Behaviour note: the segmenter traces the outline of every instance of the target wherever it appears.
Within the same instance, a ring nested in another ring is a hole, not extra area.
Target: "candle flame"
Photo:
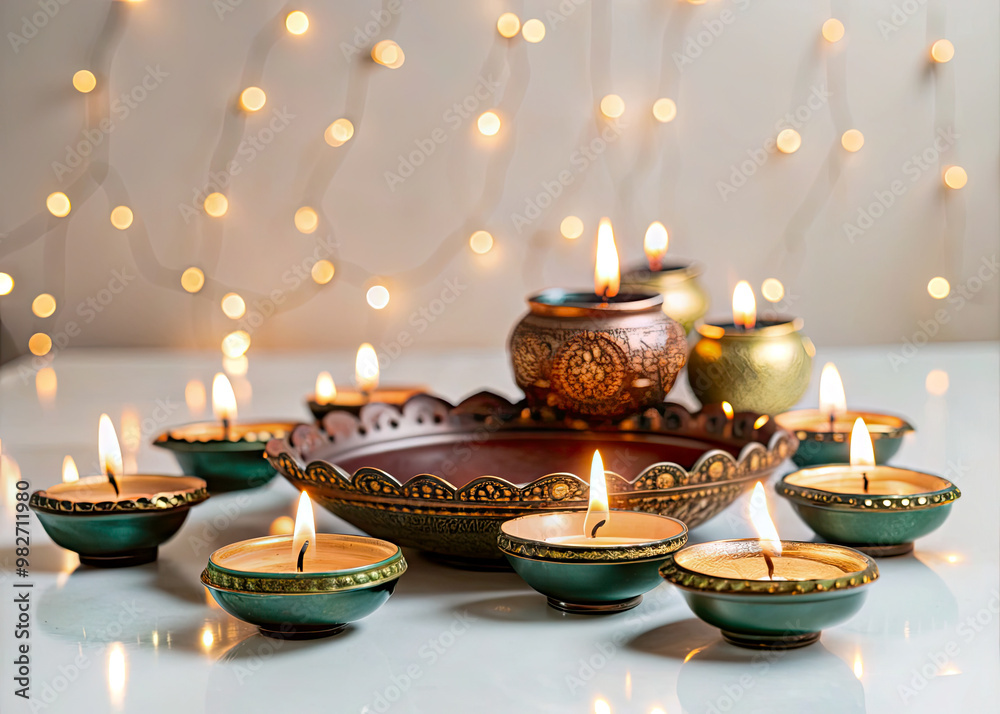
[[[863,665],[862,656],[859,650],[854,656],[853,669],[854,674],[857,679],[862,679],[863,675]]]
[[[309,559],[310,553],[315,553],[316,541],[316,534],[313,510],[310,498],[306,492],[302,491],[299,500],[292,542],[292,562],[297,563],[299,555],[304,544],[308,541],[309,545],[304,562]],[[309,570],[305,566],[302,570]]]
[[[733,309],[733,320],[735,325],[744,327],[746,329],[752,329],[756,324],[756,306],[754,294],[752,289],[747,281],[739,281],[734,289],[732,305]]]
[[[662,260],[668,249],[669,237],[667,230],[662,223],[658,221],[654,221],[647,229],[644,240],[644,251],[649,264],[650,270],[660,270],[662,266]]]
[[[846,411],[846,399],[842,380],[836,367],[832,362],[828,362],[823,367],[820,380],[819,395],[819,409],[825,418],[831,419]]]
[[[595,267],[595,293],[599,296],[606,298],[618,295],[620,284],[619,259],[611,223],[608,218],[602,218],[599,224],[596,262]]]
[[[875,461],[873,445],[868,429],[863,419],[859,417],[855,422],[852,430],[850,442],[850,464],[853,466],[875,466]]]
[[[64,483],[71,483],[79,480],[79,471],[72,456],[68,455],[64,457],[62,469],[62,479]]]
[[[590,473],[590,491],[589,504],[584,524],[585,537],[594,537],[597,529],[606,524],[610,520],[606,478],[603,462],[599,451],[595,450]]]
[[[727,401],[722,401],[721,405],[722,409],[725,414],[727,421],[732,421],[734,417],[734,410],[731,404]]]
[[[216,419],[222,421],[226,420],[233,421],[237,415],[237,407],[235,394],[231,383],[227,376],[223,373],[217,373],[214,377],[212,387],[212,393],[213,413]]]
[[[766,425],[769,420],[769,415],[762,415],[754,422],[753,429],[759,429]]]
[[[103,474],[108,478],[118,480],[122,476],[123,468],[122,453],[115,428],[108,414],[101,414],[99,422],[99,442],[98,446],[100,463]]]
[[[315,389],[317,401],[324,404],[331,403],[336,399],[337,391],[332,377],[329,372],[324,371],[317,376]]]
[[[362,343],[357,352],[355,367],[355,378],[358,389],[366,393],[374,392],[379,384],[379,364],[377,355],[373,346],[369,343]]]
[[[751,495],[749,511],[751,520],[760,537],[762,550],[775,557],[782,555],[782,546],[775,526],[769,514],[763,483],[758,481],[755,486]]]

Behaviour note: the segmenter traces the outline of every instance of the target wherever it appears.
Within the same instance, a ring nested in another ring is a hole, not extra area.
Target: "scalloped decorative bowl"
[[[755,414],[737,414],[730,424],[719,407],[708,407],[694,415],[679,405],[666,404],[618,424],[587,427],[584,423],[532,415],[525,407],[489,393],[480,393],[456,406],[426,394],[411,399],[401,409],[387,405],[369,404],[358,417],[338,412],[325,417],[321,426],[298,425],[288,439],[270,441],[266,454],[278,472],[338,516],[374,536],[432,553],[464,565],[503,566],[503,556],[496,546],[501,523],[519,516],[546,511],[586,510],[589,483],[566,469],[588,469],[593,451],[599,448],[609,471],[608,485],[611,508],[673,516],[692,528],[719,513],[756,482],[767,478],[794,450],[798,442],[768,419],[762,425]]]
[[[222,427],[219,423],[203,422],[188,424],[170,429],[157,436],[152,445],[171,451],[184,473],[204,479],[213,494],[264,486],[275,476],[275,471],[264,457],[265,446],[270,439],[283,436],[291,431],[297,422],[238,422],[232,425],[229,439],[223,438]]]
[[[102,492],[111,490],[104,476],[84,477],[73,483],[63,483],[32,493],[29,503],[47,533],[57,545],[78,553],[82,564],[99,567],[126,567],[156,561],[159,546],[170,538],[180,529],[191,507],[207,499],[209,495],[204,480],[191,477],[128,475],[119,478],[121,497],[117,500],[104,500]]]
[[[600,537],[642,538],[646,542],[624,545],[569,545],[549,543],[545,540],[554,536],[577,535],[584,533],[585,511],[538,513],[513,519],[502,524],[497,544],[517,574],[534,589],[548,598],[549,605],[558,610],[579,614],[601,614],[621,612],[634,608],[641,602],[643,594],[660,584],[659,566],[675,551],[687,542],[687,528],[679,520],[648,513],[611,510],[608,524],[601,528]]]
[[[660,568],[660,575],[679,588],[692,611],[705,622],[720,629],[725,639],[735,645],[753,648],[790,649],[818,642],[822,629],[843,622],[859,611],[866,595],[864,587],[878,578],[879,572],[874,560],[861,552],[839,545],[782,541],[782,559],[800,559],[820,563],[839,574],[823,579],[773,581],[740,577],[736,573],[740,559],[759,554],[759,539],[738,539],[695,544],[678,551]],[[725,577],[703,571],[721,572],[720,561],[727,561],[735,577]]]
[[[260,570],[245,570],[239,566],[260,551],[270,551],[268,556],[273,562],[274,550],[287,550],[291,561],[292,535],[270,536],[243,541],[220,548],[211,555],[200,578],[222,609],[237,618],[258,626],[262,634],[283,639],[309,639],[337,634],[349,624],[372,614],[388,600],[407,565],[398,545],[357,535],[317,534],[317,545],[331,559],[336,560],[338,552],[351,556],[351,562],[366,561],[355,567],[319,572],[271,572]]]
[[[848,463],[850,459],[850,428],[831,431],[826,427],[822,413],[817,409],[802,409],[782,413],[774,416],[780,427],[794,433],[799,442],[799,447],[792,457],[793,462],[800,467],[816,466],[830,464]],[[841,421],[853,423],[856,418],[863,418],[873,443],[876,463],[885,464],[897,453],[906,434],[914,431],[914,427],[902,418],[891,415],[851,410],[838,415]]]
[[[835,464],[805,469],[785,475],[775,486],[777,493],[790,501],[801,518],[813,531],[826,540],[850,546],[871,555],[884,557],[907,554],[913,550],[915,540],[930,533],[943,524],[950,512],[952,504],[961,496],[959,489],[949,480],[931,474],[888,466],[875,466],[866,472],[875,487],[884,482],[905,482],[920,487],[919,492],[882,495],[858,493],[845,493],[828,484],[839,481],[844,472],[852,468],[846,464]]]

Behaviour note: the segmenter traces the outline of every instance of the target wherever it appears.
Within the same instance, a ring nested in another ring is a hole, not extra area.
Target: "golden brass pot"
[[[709,296],[697,279],[703,270],[698,263],[668,265],[657,271],[638,269],[627,272],[622,277],[622,289],[641,290],[648,290],[660,293],[663,297],[663,312],[683,326],[686,333],[690,333],[696,321],[702,318],[707,313],[709,305]]]
[[[687,342],[682,326],[662,312],[663,296],[648,292],[621,293],[605,302],[594,294],[551,289],[529,298],[529,311],[513,329],[508,343],[516,383],[525,392],[529,405],[536,409],[547,407],[577,418],[619,419],[662,402],[674,383],[686,360]]]
[[[691,352],[688,363],[688,379],[693,392],[704,405],[728,401],[736,412],[749,411],[765,414],[777,414],[788,410],[799,401],[809,385],[814,348],[810,340],[800,333],[803,320],[778,317],[772,320],[760,320],[754,329],[745,330],[732,324],[702,324],[697,328],[701,337]]]

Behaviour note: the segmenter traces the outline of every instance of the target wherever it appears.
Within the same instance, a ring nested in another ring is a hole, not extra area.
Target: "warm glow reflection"
[[[65,483],[71,483],[79,480],[79,471],[72,456],[66,455],[63,460],[62,473],[62,481]]]
[[[379,382],[379,364],[377,355],[373,346],[369,343],[362,343],[357,352],[355,366],[355,382],[358,389],[363,392],[369,393],[377,389]]]
[[[204,412],[207,402],[207,397],[204,384],[199,380],[192,379],[186,384],[185,391],[185,399],[188,409],[192,416],[199,416]]]
[[[501,118],[493,111],[487,111],[480,115],[477,120],[477,125],[479,132],[485,136],[493,136],[497,134],[501,127]]]
[[[497,23],[498,32],[505,38],[511,38],[517,35],[520,30],[520,20],[518,16],[511,12],[505,12],[499,16]]]
[[[321,403],[328,403],[333,402],[336,398],[337,393],[334,381],[329,372],[323,371],[317,376],[315,390],[317,401]]]
[[[602,218],[599,224],[596,261],[595,266],[595,294],[607,298],[613,297],[618,294],[620,283],[619,260],[611,223],[608,218]]]
[[[251,341],[250,335],[244,330],[236,330],[226,335],[223,339],[221,345],[221,349],[225,357],[234,359],[244,355],[249,348]]]
[[[211,649],[215,640],[214,634],[208,624],[202,627],[201,640],[202,647],[207,651]]]
[[[247,374],[249,365],[248,356],[244,355],[236,358],[223,357],[222,362],[223,370],[227,375],[235,377],[242,377]]]
[[[36,373],[35,380],[36,392],[39,403],[43,406],[51,406],[54,402],[56,397],[58,381],[54,368],[50,367],[44,367]]]
[[[295,520],[288,516],[281,516],[273,520],[269,527],[269,535],[293,535],[295,528]]]
[[[237,407],[235,395],[231,382],[224,373],[216,373],[213,379],[212,394],[213,412],[215,419],[220,421],[227,420],[232,421],[236,419],[237,415]]]
[[[644,239],[644,251],[651,271],[660,270],[662,266],[662,260],[668,249],[669,241],[669,236],[667,230],[663,224],[658,221],[654,221],[647,229]]]
[[[955,564],[961,561],[961,556],[957,554],[950,554],[946,556],[947,562],[951,564]]]
[[[872,440],[866,425],[863,419],[859,417],[855,422],[852,430],[850,442],[850,464],[853,466],[875,466],[875,460]]]
[[[823,416],[829,420],[846,411],[846,397],[842,381],[838,371],[833,362],[827,362],[822,369],[819,390],[819,409]]]
[[[303,562],[308,563],[316,553],[316,534],[313,510],[310,498],[306,492],[302,491],[299,500],[295,522],[291,556],[293,563],[297,563],[299,554],[306,541],[310,544],[308,548]],[[303,571],[308,571],[308,567],[304,564]]]
[[[925,380],[925,388],[928,393],[935,396],[942,396],[948,392],[950,382],[948,372],[940,369],[934,369],[927,373]]]
[[[133,473],[137,472],[137,456],[142,440],[142,429],[141,418],[138,412],[132,407],[127,407],[123,409],[121,421],[121,443],[123,451],[123,463],[124,471]]]
[[[602,520],[606,524],[609,520],[609,501],[607,491],[606,475],[600,452],[595,450],[591,467],[589,485],[589,503],[584,525],[584,535],[591,538],[595,528],[602,524]]]
[[[605,700],[601,699],[596,699],[594,703],[594,714],[611,714],[611,709],[609,704]]]
[[[580,237],[584,230],[584,225],[582,220],[578,217],[574,215],[568,215],[560,222],[560,231],[564,238],[572,240]]]
[[[601,99],[600,106],[601,113],[606,117],[611,118],[617,118],[623,116],[625,109],[625,104],[623,100],[619,95],[613,94],[608,94]]]
[[[21,480],[21,472],[19,466],[14,458],[4,453],[2,443],[0,443],[0,494],[6,507],[7,514],[13,519],[16,512],[16,495],[18,491],[16,484]]]
[[[240,105],[247,111],[254,112],[260,110],[266,104],[266,93],[259,87],[252,86],[243,90],[240,96]]]
[[[105,476],[114,477],[117,481],[123,475],[122,453],[115,429],[110,417],[106,414],[101,414],[99,421],[99,442],[98,446],[100,467],[102,472]]]
[[[366,293],[366,300],[372,309],[380,310],[384,308],[388,305],[390,298],[390,294],[387,288],[382,285],[373,285]]]
[[[801,136],[796,130],[788,128],[780,131],[776,138],[776,145],[779,151],[783,153],[790,154],[796,152],[801,146]]]
[[[127,677],[127,667],[123,645],[119,642],[114,642],[109,649],[107,667],[108,688],[112,705],[116,708],[121,708],[124,699]]]
[[[750,501],[749,512],[751,521],[760,536],[762,550],[775,557],[782,555],[782,548],[776,528],[769,514],[763,483],[758,481],[754,487]]]
[[[289,13],[286,17],[285,24],[287,29],[291,34],[298,35],[302,35],[308,30],[309,24],[308,16],[304,12],[296,10]]]
[[[862,657],[860,651],[854,655],[853,670],[854,674],[857,679],[861,680],[863,676],[863,664]]]
[[[733,315],[733,321],[736,326],[751,329],[755,327],[756,323],[756,303],[752,288],[747,281],[739,281],[734,290],[732,303]]]

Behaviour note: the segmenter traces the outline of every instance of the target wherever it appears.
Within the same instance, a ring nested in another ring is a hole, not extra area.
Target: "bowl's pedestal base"
[[[347,624],[339,624],[335,625],[301,625],[280,630],[270,630],[263,627],[258,628],[261,634],[270,638],[288,640],[305,640],[322,638],[339,634],[347,628]]]
[[[573,614],[611,614],[631,610],[642,602],[642,595],[633,598],[621,601],[597,604],[593,603],[572,603],[558,600],[552,597],[548,597],[548,606],[560,611]]]
[[[139,549],[129,553],[114,555],[79,555],[80,564],[102,568],[115,568],[141,565],[156,561],[158,553],[157,547]]]
[[[889,557],[909,554],[913,552],[914,548],[914,543],[908,543],[885,545],[852,545],[851,547],[868,555],[874,557]]]
[[[818,642],[820,638],[820,632],[816,632],[793,635],[758,635],[743,633],[735,633],[722,630],[722,635],[727,642],[740,647],[756,649],[772,649],[779,650],[800,648]]]

